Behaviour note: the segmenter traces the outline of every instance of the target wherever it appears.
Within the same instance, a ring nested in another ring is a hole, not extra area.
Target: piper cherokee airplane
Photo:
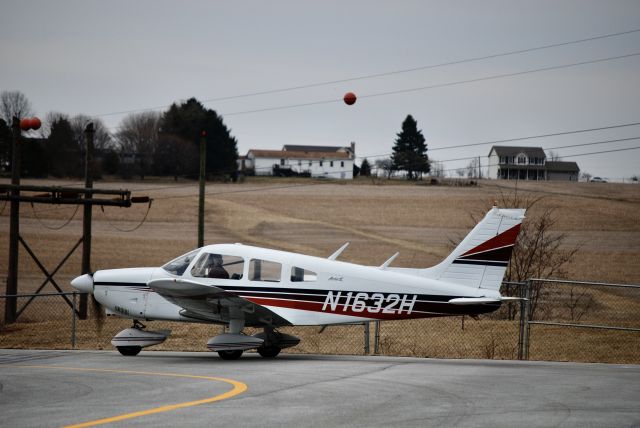
[[[238,359],[245,350],[254,349],[263,357],[274,358],[284,348],[295,346],[300,342],[300,338],[277,331],[279,327],[297,325],[326,325],[378,320],[391,320],[483,314],[497,310],[503,301],[513,299],[501,296],[499,289],[525,213],[525,209],[499,209],[494,206],[446,259],[434,267],[421,269],[389,267],[398,252],[378,267],[359,265],[336,260],[349,243],[344,245],[326,259],[317,257],[239,244],[210,245],[194,250],[158,267],[101,270],[75,278],[70,284],[81,292],[92,293],[96,300],[106,308],[107,314],[133,319],[133,326],[120,332],[111,341],[122,355],[137,355],[142,348],[162,343],[171,331],[146,331],[139,320],[162,320],[222,324],[228,326],[226,332],[210,339],[206,346],[224,359]],[[244,326],[263,328],[263,332],[249,336],[242,333]]]

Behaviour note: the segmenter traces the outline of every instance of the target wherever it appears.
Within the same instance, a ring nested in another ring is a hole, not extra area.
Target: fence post
[[[76,328],[77,306],[77,292],[74,291],[72,297],[72,314],[71,337],[71,343],[72,349],[75,349],[76,345]]]
[[[527,360],[529,359],[530,339],[530,325],[529,323],[531,314],[531,310],[532,300],[531,302],[533,282],[532,280],[527,280],[525,284],[525,296],[526,300],[524,301],[523,322],[523,339],[522,343],[523,347],[522,349],[523,359]]]
[[[374,354],[378,356],[380,352],[379,348],[380,336],[380,322],[381,321],[377,320],[374,323]]]
[[[523,287],[526,287],[526,283],[520,283],[518,287],[518,292],[520,299],[520,316],[519,325],[518,348],[517,346],[518,351],[517,360],[524,360],[524,331],[525,307],[526,303],[525,298],[526,293]]]
[[[364,355],[369,355],[370,353],[370,322],[364,322]]]

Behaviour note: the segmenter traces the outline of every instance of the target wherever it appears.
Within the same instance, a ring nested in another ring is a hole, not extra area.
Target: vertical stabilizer
[[[525,209],[500,209],[494,206],[443,262],[431,268],[421,270],[420,275],[426,277],[478,288],[498,290],[503,279],[525,213]]]

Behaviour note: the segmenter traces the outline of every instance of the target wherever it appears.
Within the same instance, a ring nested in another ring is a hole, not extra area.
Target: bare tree
[[[557,161],[561,160],[561,156],[560,155],[557,151],[551,150],[549,150],[548,153],[547,160],[550,161]]]
[[[478,158],[473,158],[469,163],[466,168],[466,173],[468,178],[478,178],[480,169],[479,160]]]
[[[465,173],[465,169],[463,168],[458,168],[457,170],[456,168],[456,173],[460,178],[464,177]]]
[[[523,223],[505,276],[505,282],[521,282],[533,278],[561,278],[566,275],[566,267],[579,250],[579,246],[567,246],[565,242],[567,238],[567,234],[552,231],[557,222],[552,208],[545,208],[541,210],[531,210],[543,197],[522,196],[516,190],[512,193],[506,194],[502,192],[497,202],[500,207],[511,208],[527,208],[527,217]],[[530,318],[534,317],[538,307],[538,303],[543,294],[542,283],[536,281],[531,292]],[[515,315],[515,310],[510,307],[509,316],[511,320]],[[508,289],[507,295],[512,291]]]
[[[587,182],[591,179],[592,175],[591,173],[586,172],[582,172],[581,171],[580,176],[582,180]]]
[[[387,179],[390,179],[395,170],[395,167],[393,162],[391,158],[386,158],[384,159],[380,159],[376,160],[375,164],[378,169],[382,169],[385,173]]]
[[[432,160],[430,160],[431,166],[431,173],[430,171],[431,176],[439,178],[444,178],[446,174],[445,173],[444,167],[442,163],[438,161]]]
[[[120,130],[116,136],[120,151],[126,153],[133,154],[137,167],[138,172],[143,180],[145,174],[149,173],[153,158],[154,150],[158,142],[159,128],[161,114],[154,112],[145,112],[126,116],[121,123]]]
[[[88,123],[93,123],[95,132],[94,135],[94,149],[98,151],[108,149],[113,145],[113,141],[110,132],[101,119],[97,118],[93,118],[89,116],[80,114],[75,116],[70,119],[71,126],[76,140],[82,152],[86,151],[85,150],[84,131]]]
[[[12,122],[13,117],[23,118],[33,116],[33,111],[29,101],[23,93],[19,91],[3,91],[0,95],[0,116],[10,127]]]

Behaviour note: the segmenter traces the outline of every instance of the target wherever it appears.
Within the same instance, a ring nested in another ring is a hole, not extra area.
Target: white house
[[[546,156],[543,149],[539,147],[493,146],[490,151],[489,156],[489,177],[495,179],[541,180],[546,180],[546,170],[545,168]]]
[[[285,176],[298,175],[342,179],[352,179],[355,156],[355,142],[348,147],[285,145],[282,150],[268,150],[252,149],[248,151],[246,156],[240,159],[239,164],[240,168],[249,173],[257,175],[281,175]]]

